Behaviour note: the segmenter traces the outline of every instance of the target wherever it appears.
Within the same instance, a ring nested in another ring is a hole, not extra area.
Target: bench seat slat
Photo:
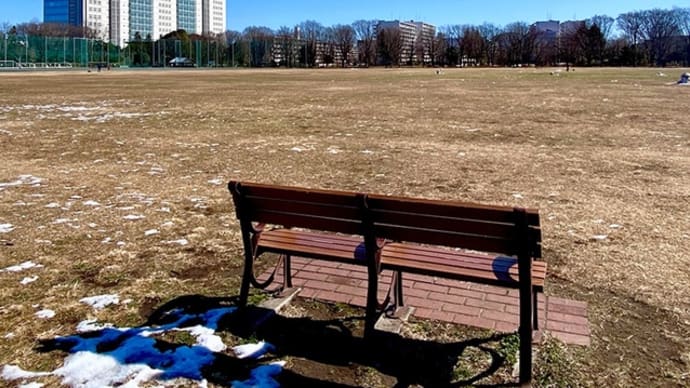
[[[460,280],[472,280],[510,287],[519,288],[517,266],[508,267],[495,256],[476,254],[469,254],[465,252],[454,252],[438,248],[423,247],[406,244],[392,243],[385,246],[381,254],[381,264],[383,268],[434,276],[446,277],[450,276]],[[546,275],[546,263],[539,261],[533,261],[532,281],[535,289],[543,289]]]
[[[403,241],[453,247],[460,247],[468,249],[490,252],[502,252],[514,255],[516,248],[513,240],[502,239],[470,234],[465,234],[449,232],[444,230],[436,230],[422,229],[384,224],[377,224],[375,227],[377,237],[395,241]]]
[[[261,251],[290,254],[296,256],[307,257],[356,264],[365,265],[363,243],[361,238],[336,235],[328,235],[320,233],[282,229],[266,231],[262,233],[257,248]]]
[[[384,255],[406,256],[410,259],[418,260],[422,262],[439,262],[443,264],[452,265],[458,261],[475,265],[481,265],[485,267],[492,268],[496,266],[505,267],[509,267],[510,273],[518,274],[518,268],[514,265],[507,265],[516,258],[477,252],[451,250],[438,247],[430,247],[417,245],[394,243],[385,244],[383,251]],[[546,273],[546,263],[542,261],[532,261],[532,268],[535,273]],[[493,260],[496,259],[505,259],[505,263],[500,261],[494,265]]]

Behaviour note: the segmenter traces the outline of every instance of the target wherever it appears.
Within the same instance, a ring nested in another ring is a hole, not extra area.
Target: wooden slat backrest
[[[396,197],[379,195],[367,195],[367,206],[373,224],[374,234],[379,238],[461,248],[513,255],[517,253],[518,247],[516,236],[516,222],[514,209],[509,207],[480,205],[460,202]],[[541,236],[539,224],[539,213],[535,210],[527,209],[526,213],[531,243],[529,249],[530,257],[541,258]]]
[[[280,186],[231,181],[228,186],[230,191],[233,195],[237,215],[240,220],[270,224],[351,234],[362,234],[362,213],[363,195],[352,192],[338,191],[317,190],[285,186]]]

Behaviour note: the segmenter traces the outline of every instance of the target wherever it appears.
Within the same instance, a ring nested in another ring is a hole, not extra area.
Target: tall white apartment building
[[[84,25],[95,31],[97,36],[101,38],[107,38],[110,33],[110,0],[84,0],[84,5],[83,9],[84,15]]]
[[[203,19],[202,33],[207,34],[212,33],[216,34],[225,32],[226,28],[226,0],[200,0],[202,3],[202,21]]]
[[[227,0],[44,0],[44,21],[49,22],[66,23],[88,27],[94,30],[99,38],[108,39],[113,43],[122,46],[127,42],[136,38],[145,39],[156,39],[173,31],[183,29],[191,34],[219,34],[225,32],[227,23],[226,10]]]

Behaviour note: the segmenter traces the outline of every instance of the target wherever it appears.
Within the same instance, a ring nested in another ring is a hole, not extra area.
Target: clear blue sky
[[[624,12],[655,8],[690,7],[690,0],[510,0],[496,0],[492,1],[468,0],[349,0],[342,1],[324,0],[228,0],[228,29],[240,31],[251,25],[264,26],[274,29],[284,25],[291,27],[305,20],[315,20],[327,26],[337,24],[348,24],[358,19],[392,19],[425,21],[439,26],[454,24],[480,24],[486,22],[502,25],[517,21],[532,22],[551,19],[560,20],[584,19],[597,14],[604,14],[615,17]],[[0,0],[0,23],[8,22],[13,24],[35,20],[42,21],[43,13],[43,0]]]

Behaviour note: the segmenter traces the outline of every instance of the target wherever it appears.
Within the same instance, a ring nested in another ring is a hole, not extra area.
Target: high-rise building
[[[182,29],[191,34],[218,34],[226,31],[226,0],[44,0],[44,22],[64,23],[91,28],[99,36],[121,46],[133,39],[156,39],[170,32]]]
[[[376,27],[377,31],[384,29],[395,29],[399,31],[400,35],[400,63],[409,63],[420,62],[425,63],[431,61],[431,45],[434,38],[436,29],[433,25],[422,22],[393,20],[395,21],[380,21]]]
[[[44,22],[49,23],[59,23],[83,26],[83,6],[85,2],[82,0],[46,0],[44,3]]]

